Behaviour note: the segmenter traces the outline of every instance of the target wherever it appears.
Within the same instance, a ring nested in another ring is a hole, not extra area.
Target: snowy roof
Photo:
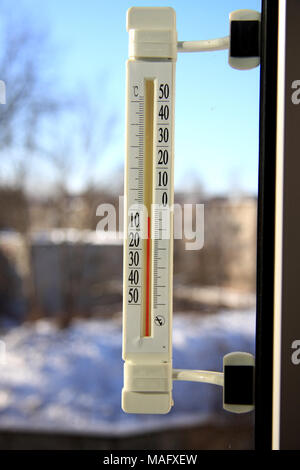
[[[68,229],[54,229],[42,231],[36,231],[32,233],[31,237],[34,244],[47,244],[74,243],[82,243],[98,245],[123,245],[123,234],[120,232],[111,232],[91,230],[81,230],[70,228]]]

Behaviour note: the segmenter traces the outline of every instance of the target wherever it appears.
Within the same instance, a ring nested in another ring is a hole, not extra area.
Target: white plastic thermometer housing
[[[122,392],[122,408],[126,413],[167,413],[172,405],[172,344],[171,340],[172,318],[173,224],[173,176],[175,65],[177,57],[177,40],[175,11],[171,8],[131,7],[127,14],[127,29],[129,33],[129,59],[127,63],[126,150],[125,175],[125,217],[124,264],[123,331],[124,385]]]

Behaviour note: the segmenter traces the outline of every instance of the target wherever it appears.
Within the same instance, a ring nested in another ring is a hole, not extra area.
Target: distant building
[[[204,247],[198,251],[185,251],[183,241],[175,240],[174,259],[174,280],[178,279],[182,282],[193,283],[203,285],[215,285],[253,291],[255,290],[256,268],[256,230],[257,202],[256,198],[215,198],[204,201]]]

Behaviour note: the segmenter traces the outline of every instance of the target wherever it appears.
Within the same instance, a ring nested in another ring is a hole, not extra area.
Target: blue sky
[[[176,10],[178,40],[198,40],[224,36],[228,34],[228,16],[231,11],[241,8],[261,9],[259,0],[191,0],[162,2],[146,1],[52,0],[23,0],[24,7],[37,24],[46,24],[51,34],[51,41],[58,50],[60,57],[56,71],[65,87],[76,87],[79,83],[88,89],[95,100],[104,100],[107,107],[115,109],[119,118],[113,144],[106,151],[99,165],[94,171],[109,179],[121,168],[124,158],[124,143],[125,63],[127,59],[128,43],[126,28],[126,11],[131,6],[171,6]],[[175,184],[178,189],[199,181],[209,193],[220,193],[233,190],[255,193],[257,189],[259,92],[259,68],[248,71],[239,71],[229,68],[227,61],[227,51],[209,53],[179,54],[177,63],[176,86],[175,178]],[[80,186],[80,176],[73,180],[74,187]]]

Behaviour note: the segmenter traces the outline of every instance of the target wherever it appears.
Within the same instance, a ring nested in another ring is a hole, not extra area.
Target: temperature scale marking
[[[124,263],[125,268],[124,291],[124,314],[127,318],[126,323],[124,350],[125,357],[137,353],[155,352],[161,354],[161,359],[169,360],[171,338],[170,334],[172,314],[172,260],[173,228],[172,224],[173,184],[173,85],[175,64],[171,62],[159,62],[128,61],[128,89],[127,126],[128,130],[126,172],[126,207],[128,226]],[[159,325],[155,319],[159,315],[165,318],[164,325]]]

